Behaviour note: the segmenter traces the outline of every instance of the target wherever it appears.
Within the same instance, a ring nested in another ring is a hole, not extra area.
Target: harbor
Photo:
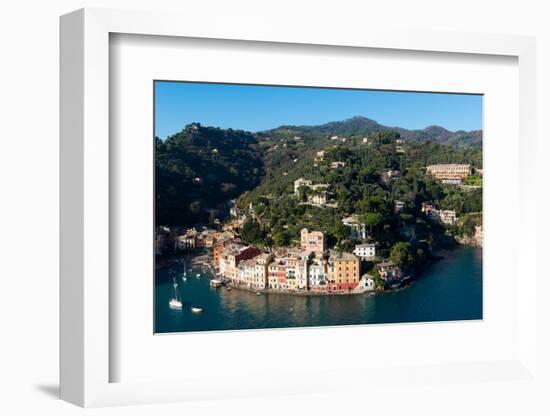
[[[210,282],[217,277],[212,272],[208,263],[200,256],[188,257],[186,262],[175,262],[171,267],[157,270],[155,290],[155,333],[298,327],[415,322],[448,321],[482,319],[482,248],[461,246],[444,254],[441,260],[431,265],[404,289],[380,293],[351,296],[298,296],[280,293],[261,293],[256,291],[232,290],[230,286],[213,287]],[[170,309],[169,302],[174,296],[173,277],[177,282],[177,293],[182,303],[181,309]]]

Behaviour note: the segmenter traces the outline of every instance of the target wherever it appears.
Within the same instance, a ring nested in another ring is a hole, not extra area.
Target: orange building
[[[360,263],[359,258],[352,254],[344,252],[340,253],[335,251],[331,251],[329,259],[328,276],[328,285],[329,291],[346,291],[356,289],[360,280]]]

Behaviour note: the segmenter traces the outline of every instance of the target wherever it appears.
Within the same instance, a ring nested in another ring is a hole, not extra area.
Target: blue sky
[[[210,126],[248,130],[252,132],[274,128],[283,125],[317,125],[332,121],[339,121],[355,116],[365,116],[387,126],[395,126],[411,129],[421,129],[431,125],[439,125],[452,131],[461,130],[473,130],[482,128],[482,96],[478,95],[421,93],[382,91],[260,86],[174,82],[157,81],[155,91],[156,96],[155,135],[161,138],[179,132],[189,123],[196,122]]]

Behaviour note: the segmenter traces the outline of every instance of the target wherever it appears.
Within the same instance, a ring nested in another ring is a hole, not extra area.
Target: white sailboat
[[[169,302],[169,307],[172,309],[176,309],[181,310],[182,308],[182,303],[180,299],[179,298],[177,289],[178,285],[176,281],[175,277],[173,278],[174,298],[170,299]]]

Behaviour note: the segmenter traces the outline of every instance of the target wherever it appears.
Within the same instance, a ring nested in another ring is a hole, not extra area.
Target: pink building
[[[323,233],[319,231],[314,231],[310,232],[305,228],[301,230],[301,249],[306,252],[313,252],[316,254],[322,254],[326,249],[326,241],[325,237]]]

